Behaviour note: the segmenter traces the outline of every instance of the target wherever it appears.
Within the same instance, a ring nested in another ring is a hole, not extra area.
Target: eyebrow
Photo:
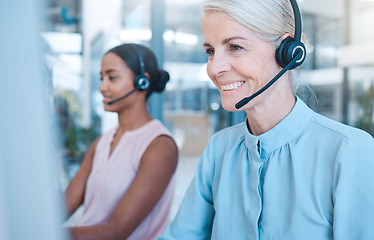
[[[203,46],[206,47],[210,47],[212,46],[208,43],[204,43]]]
[[[106,74],[112,73],[117,71],[113,69],[108,69],[110,70],[105,71],[105,75]],[[104,73],[100,72],[100,76],[101,75]]]
[[[222,44],[226,44],[233,40],[247,40],[246,38],[238,36],[234,36],[234,37],[227,38],[222,41]],[[204,43],[204,47],[211,47],[211,44],[207,43]]]
[[[248,40],[246,38],[238,36],[233,36],[235,37],[231,37],[223,40],[222,43],[225,44],[226,44],[233,40]]]

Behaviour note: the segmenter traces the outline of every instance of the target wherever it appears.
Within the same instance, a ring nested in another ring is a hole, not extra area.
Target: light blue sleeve
[[[169,240],[176,239],[181,240],[185,239],[191,240],[210,239],[213,219],[215,213],[213,205],[212,186],[212,180],[214,169],[214,162],[208,148],[206,148],[197,166],[194,178],[190,184],[181,205],[175,218],[168,227],[164,235],[157,240]]]
[[[369,134],[362,134],[358,138],[347,140],[341,147],[337,161],[335,172],[335,186],[333,198],[334,209],[333,234],[335,240],[349,240],[353,239],[366,240],[374,240],[374,140]]]

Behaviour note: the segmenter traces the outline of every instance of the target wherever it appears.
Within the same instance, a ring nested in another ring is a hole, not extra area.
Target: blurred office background
[[[28,210],[33,205],[38,212],[37,205],[25,204],[24,209],[18,209],[17,201],[21,204],[27,201],[22,197],[24,182],[30,181],[32,189],[44,188],[48,190],[38,192],[41,202],[46,201],[55,212],[44,210],[44,218],[60,219],[63,214],[58,209],[61,204],[54,201],[54,196],[62,192],[77,170],[85,152],[96,137],[116,124],[116,115],[103,111],[99,74],[101,57],[110,48],[123,42],[135,42],[149,46],[156,53],[160,66],[170,73],[171,78],[164,93],[154,94],[149,101],[149,108],[153,116],[163,121],[175,137],[180,150],[181,159],[177,171],[178,186],[173,215],[194,172],[194,167],[211,135],[222,128],[241,122],[245,117],[244,112],[228,113],[222,109],[220,95],[206,74],[207,56],[203,48],[203,39],[200,23],[200,8],[202,0],[53,0],[39,0],[23,5],[4,1],[0,3],[1,36],[8,41],[0,41],[0,48],[5,52],[0,59],[1,71],[7,73],[1,79],[2,98],[0,136],[0,224],[0,239],[20,239],[18,229],[25,226],[13,226],[20,216],[11,211],[26,214],[25,222],[17,222],[22,225],[34,218],[40,219]],[[321,114],[346,124],[360,128],[374,135],[374,32],[371,25],[374,21],[374,0],[299,0],[299,4],[302,12],[304,33],[307,40],[308,56],[300,71],[301,86],[298,94],[314,109]],[[45,156],[35,159],[26,151],[20,156],[12,154],[23,149],[23,144],[30,144],[30,152],[49,151]],[[23,142],[8,140],[9,134],[27,136]],[[50,232],[63,238],[64,234],[53,228],[54,221],[45,221],[52,226]],[[4,105],[11,98],[19,99],[19,107]],[[30,167],[22,172],[18,171],[21,165]],[[24,108],[28,109],[33,118],[25,114]],[[39,69],[33,76],[30,70]],[[27,239],[54,239],[41,237]],[[23,158],[12,162],[13,157]],[[19,186],[19,193],[12,193]],[[35,61],[34,54],[41,56]],[[33,227],[38,229],[39,220]],[[14,56],[14,62],[7,57]],[[30,57],[23,62],[23,56]]]

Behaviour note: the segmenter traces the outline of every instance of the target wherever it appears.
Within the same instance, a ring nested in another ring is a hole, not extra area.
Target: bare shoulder
[[[173,138],[167,135],[161,135],[157,137],[151,142],[151,143],[149,147],[159,147],[164,149],[168,149],[171,148],[175,150],[177,150],[177,146]]]
[[[165,164],[170,166],[173,168],[175,168],[177,164],[178,158],[178,148],[173,138],[167,135],[161,135],[157,137],[152,141],[143,155],[142,160],[142,164],[146,162],[151,162],[151,164],[157,163],[158,164]]]
[[[173,138],[167,135],[161,135],[157,137],[151,142],[151,143],[148,148],[147,151],[150,150],[150,151],[159,150],[165,151],[166,153],[177,154],[178,150],[177,146]]]

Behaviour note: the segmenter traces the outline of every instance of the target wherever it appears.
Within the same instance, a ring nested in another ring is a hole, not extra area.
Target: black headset
[[[306,50],[305,45],[301,42],[302,28],[301,14],[296,0],[290,0],[291,5],[294,13],[295,25],[295,33],[293,38],[290,37],[283,40],[280,45],[276,50],[275,58],[278,64],[283,68],[271,81],[258,91],[252,95],[241,100],[235,106],[237,110],[245,105],[251,100],[259,95],[267,89],[279,79],[286,71],[294,69],[299,66],[303,63],[306,57]]]
[[[143,91],[147,90],[150,86],[150,81],[145,75],[145,66],[142,55],[140,53],[138,50],[136,45],[134,44],[130,44],[130,45],[134,50],[136,55],[137,55],[140,73],[140,74],[135,77],[134,81],[134,85],[137,90]]]
[[[284,68],[296,57],[299,52],[302,52],[302,55],[295,63],[290,66],[289,71],[299,66],[304,62],[306,55],[306,50],[305,45],[301,42],[302,28],[302,24],[300,11],[296,0],[290,0],[293,9],[295,22],[295,31],[294,38],[289,37],[289,38],[284,39],[276,51],[276,59],[279,65]]]

